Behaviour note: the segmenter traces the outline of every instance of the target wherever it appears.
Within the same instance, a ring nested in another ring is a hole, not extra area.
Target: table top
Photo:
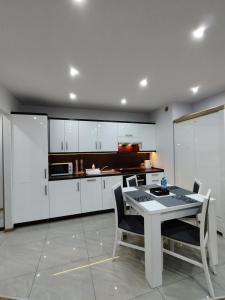
[[[199,194],[195,194],[192,192],[178,187],[170,186],[170,195],[166,196],[160,196],[158,197],[150,193],[150,188],[153,186],[143,186],[141,187],[137,187],[123,188],[123,191],[125,199],[132,203],[136,207],[145,212],[149,214],[158,214],[163,213],[192,208],[196,208],[201,207],[202,203],[204,200],[204,196]],[[145,194],[149,200],[143,202],[141,197],[141,203],[134,199],[136,198],[137,200],[140,195],[144,197]]]

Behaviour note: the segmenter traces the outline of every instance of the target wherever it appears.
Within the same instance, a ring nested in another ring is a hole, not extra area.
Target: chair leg
[[[162,271],[163,273],[163,266],[164,260],[163,253],[164,243],[164,239],[165,238],[161,237],[161,259]]]
[[[212,264],[213,262],[213,255],[211,246],[208,241],[208,245],[207,249],[208,247],[209,260]],[[212,270],[214,275],[216,275],[217,274],[215,265],[213,264],[211,265],[210,266]]]
[[[206,250],[205,246],[204,248],[201,248],[201,255],[204,271],[207,284],[210,296],[213,297],[215,297],[213,286],[211,280],[209,271],[207,261]]]
[[[119,232],[117,231],[119,231],[117,228],[115,232],[114,244],[113,251],[113,255],[112,256],[114,260],[116,252],[118,241]]]

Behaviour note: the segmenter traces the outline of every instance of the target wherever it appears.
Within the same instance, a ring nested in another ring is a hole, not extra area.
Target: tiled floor
[[[114,214],[106,214],[75,219],[21,228],[11,233],[0,233],[0,296],[22,299],[53,300],[95,300],[125,299],[148,300],[177,299],[181,300],[209,299],[205,279],[201,269],[171,257],[165,256],[163,278],[163,287],[152,290],[145,280],[144,269],[144,258],[143,253],[122,247],[118,251],[118,259],[112,263],[111,258],[114,233]],[[217,268],[217,276],[212,275],[216,296],[225,296],[225,239],[219,238],[219,256],[220,264]],[[186,251],[185,248],[179,248],[179,251]]]

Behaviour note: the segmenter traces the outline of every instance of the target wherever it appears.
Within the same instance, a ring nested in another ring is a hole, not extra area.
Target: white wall
[[[149,122],[149,113],[140,113],[117,111],[87,109],[74,108],[62,107],[46,106],[26,105],[21,105],[20,111],[24,112],[28,112],[45,113],[49,115],[49,117],[61,118],[94,119],[105,120],[126,121]]]
[[[19,101],[14,98],[7,90],[0,85],[0,111],[5,114],[9,114],[12,110],[19,110],[20,104],[19,106]]]
[[[215,96],[210,97],[202,100],[195,103],[193,103],[193,112],[196,112],[212,108],[220,105],[224,105],[225,103],[225,92],[220,94],[219,94]]]
[[[155,167],[159,167],[165,169],[165,174],[168,179],[169,183],[174,184],[174,176],[175,178],[174,169],[174,132],[173,121],[177,118],[192,112],[192,104],[185,104],[175,103],[167,107],[169,108],[167,112],[165,111],[165,107],[156,110],[150,114],[150,120],[156,123],[156,139],[157,151],[156,155],[152,155],[153,163]]]

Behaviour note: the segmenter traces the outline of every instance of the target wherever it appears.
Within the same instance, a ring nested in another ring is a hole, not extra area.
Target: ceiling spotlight
[[[122,100],[121,98],[121,103],[122,105],[126,105],[127,103],[127,101],[124,97]]]
[[[85,3],[86,0],[74,0],[72,1],[76,4],[81,4]]]
[[[73,93],[71,93],[69,94],[70,100],[76,100],[77,99],[77,95]]]
[[[198,93],[200,88],[200,86],[196,86],[194,87],[193,87],[190,89],[194,95]]]
[[[147,78],[143,78],[139,83],[140,86],[143,87],[147,87],[148,85],[148,79]]]
[[[194,39],[201,39],[203,38],[205,34],[206,28],[205,26],[201,26],[199,27],[192,32],[192,35]]]
[[[77,69],[71,66],[70,69],[70,76],[73,77],[78,76],[80,73]]]

